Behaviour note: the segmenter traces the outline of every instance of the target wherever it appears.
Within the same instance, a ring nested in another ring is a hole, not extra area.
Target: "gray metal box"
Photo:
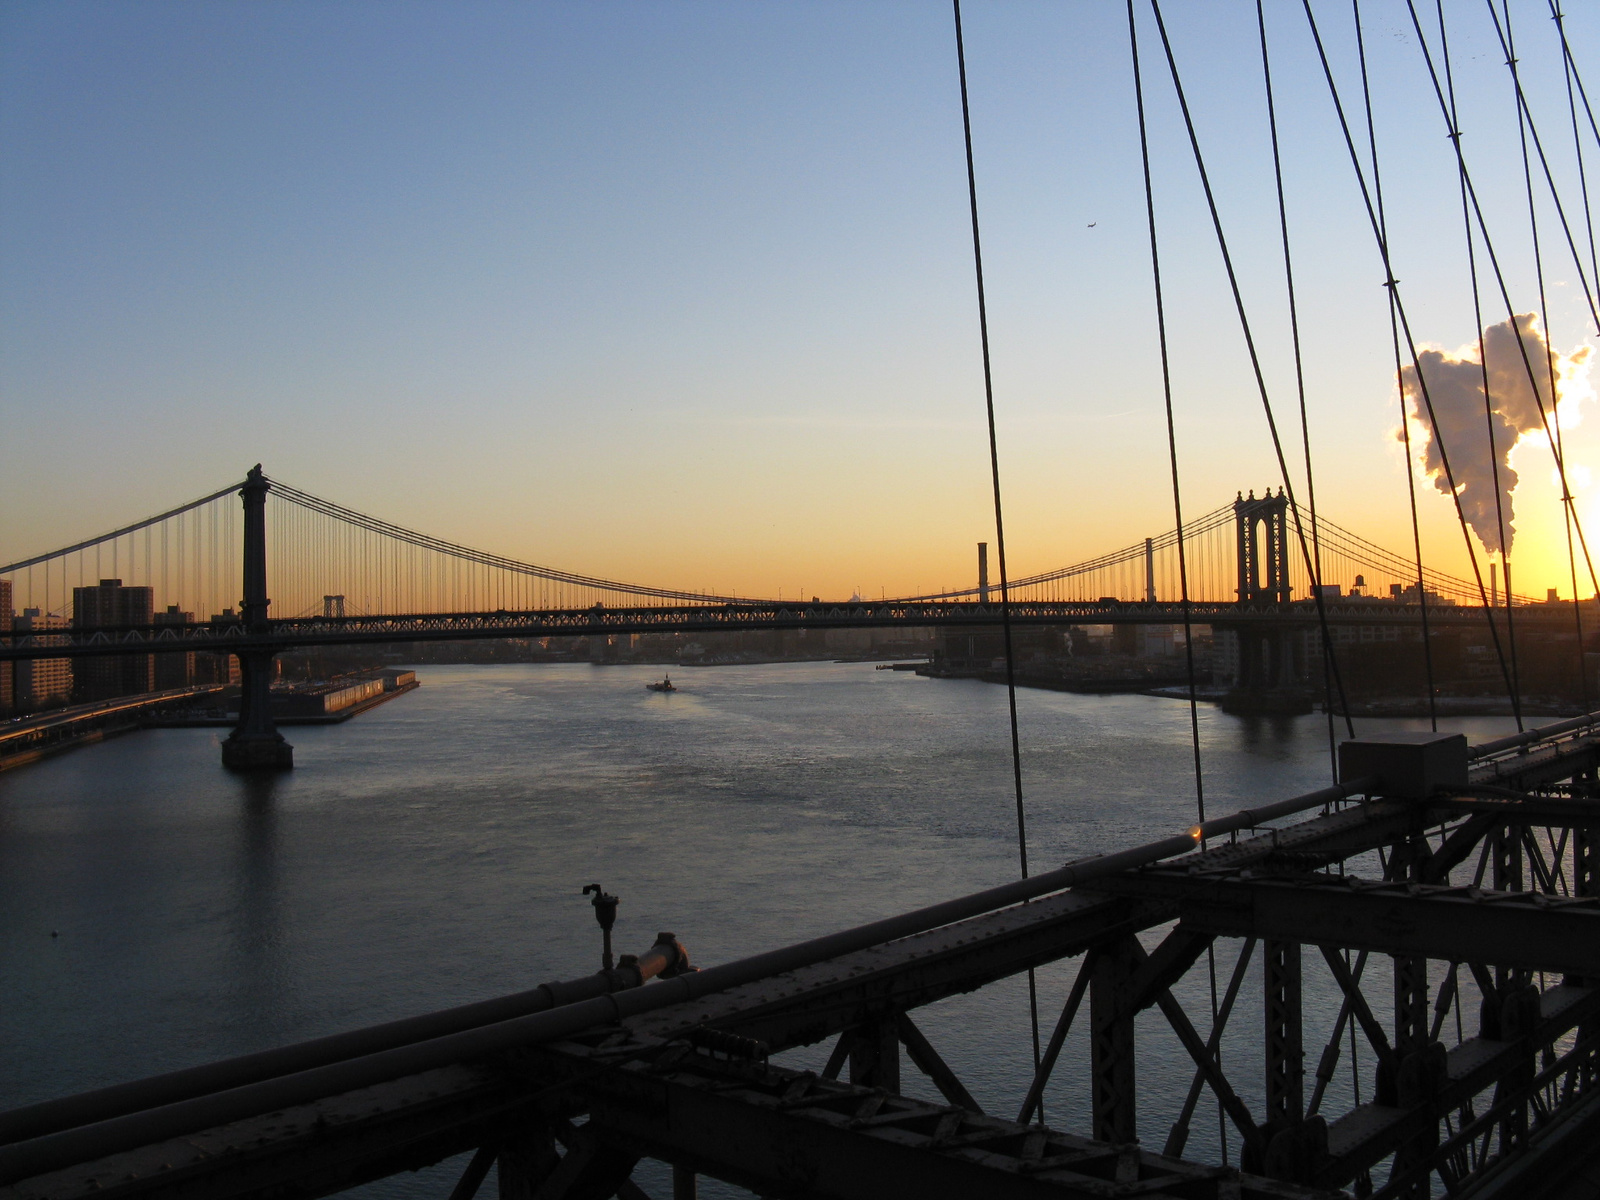
[[[1340,743],[1338,750],[1339,773],[1342,783],[1370,775],[1379,777],[1381,784],[1372,789],[1374,793],[1396,798],[1424,798],[1440,787],[1463,787],[1468,782],[1468,745],[1465,735],[1415,731],[1374,734]]]

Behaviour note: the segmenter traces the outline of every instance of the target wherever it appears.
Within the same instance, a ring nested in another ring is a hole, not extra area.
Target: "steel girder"
[[[675,1042],[652,1056],[652,1046],[621,1034],[594,1047],[572,1043],[530,1051],[519,1060],[530,1081],[567,1077],[589,1104],[591,1134],[630,1153],[652,1156],[751,1188],[763,1196],[834,1200],[880,1200],[888,1194],[954,1200],[980,1196],[1006,1200],[1130,1196],[1271,1200],[1316,1196],[1318,1191],[1155,1155],[1132,1144],[1108,1144],[892,1094],[747,1059],[725,1058]]]
[[[1209,878],[1165,870],[1150,870],[1094,885],[1108,893],[1178,906],[1185,927],[1216,935],[1308,943],[1457,962],[1481,962],[1520,970],[1565,973],[1600,979],[1600,899],[1554,897],[1535,892],[1490,890],[1474,887],[1374,881],[1311,874],[1273,878]]]
[[[41,645],[42,634],[0,634],[0,661],[168,651],[275,652],[300,646],[492,639],[533,639],[639,633],[684,633],[904,627],[981,627],[1001,625],[1003,612],[997,603],[918,601],[809,604],[750,603],[439,613],[273,619],[264,633],[234,622],[200,622],[185,626],[135,626],[79,631],[51,631],[52,639],[71,639],[68,644]],[[1160,602],[1053,602],[1017,600],[1009,605],[1009,620],[1016,625],[1181,624],[1186,616],[1183,605]],[[1193,603],[1186,612],[1189,621],[1233,628],[1312,629],[1319,623],[1314,607],[1304,601],[1285,604]],[[1414,605],[1327,604],[1327,620],[1334,625],[1420,627],[1421,613]],[[1429,609],[1430,628],[1472,628],[1484,621],[1481,609],[1459,606]],[[1532,608],[1519,619],[1529,627],[1567,628],[1556,618]]]

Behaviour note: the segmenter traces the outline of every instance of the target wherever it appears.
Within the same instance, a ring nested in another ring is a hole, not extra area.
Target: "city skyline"
[[[909,594],[971,584],[973,542],[994,541],[953,41],[945,6],[404,8],[291,4],[273,7],[14,5],[0,18],[0,374],[12,434],[0,450],[0,560],[51,549],[213,489],[259,458],[276,475],[404,525],[527,560],[603,576],[741,594]],[[965,10],[1011,574],[1044,570],[1160,532],[1172,523],[1126,31],[1119,7],[970,6]],[[1321,509],[1398,552],[1410,544],[1396,392],[1379,264],[1302,20],[1287,6],[1269,9]],[[1152,27],[1142,28],[1187,516],[1279,480]],[[1167,14],[1286,436],[1298,439],[1252,6]],[[1396,263],[1419,340],[1452,353],[1475,343],[1454,169],[1413,36],[1387,8],[1367,28]],[[1510,84],[1481,9],[1451,6],[1467,152],[1521,312],[1535,307]],[[1515,452],[1518,591],[1571,590],[1548,449],[1527,437]],[[1592,344],[1576,276],[1547,237],[1552,347],[1570,355]],[[1558,130],[1551,38],[1530,7],[1518,15],[1531,104]],[[1600,529],[1600,500],[1587,480],[1600,440],[1581,418],[1582,368],[1563,425],[1579,510]],[[1428,566],[1463,573],[1461,538],[1447,497],[1418,481]],[[1348,14],[1319,13],[1341,73],[1350,65]],[[1579,12],[1567,20],[1577,53],[1600,44],[1600,22]],[[1486,290],[1484,324],[1505,319]]]

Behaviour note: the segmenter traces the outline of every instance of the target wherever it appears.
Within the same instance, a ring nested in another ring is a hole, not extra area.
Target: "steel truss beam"
[[[1114,1145],[894,1095],[760,1062],[721,1059],[678,1042],[651,1056],[651,1046],[622,1035],[593,1047],[571,1043],[526,1052],[518,1061],[530,1084],[566,1078],[589,1106],[591,1134],[632,1154],[658,1158],[750,1188],[762,1196],[815,1198],[819,1200],[879,1200],[888,1195],[967,1200],[971,1197],[1018,1198],[1142,1196],[1157,1198],[1280,1200],[1317,1195],[1313,1190],[1158,1156],[1132,1144]]]
[[[1157,870],[1095,883],[1095,888],[1109,893],[1181,906],[1184,925],[1193,931],[1225,936],[1303,942],[1457,962],[1480,962],[1527,971],[1540,970],[1600,978],[1600,899],[1552,897],[1539,893],[1369,880],[1316,875],[1283,878],[1213,879]]]
[[[630,634],[938,627],[992,627],[1002,623],[998,604],[942,601],[884,601],[880,602],[797,604],[773,603],[704,604],[476,612],[272,619],[269,632],[253,631],[236,622],[200,622],[184,626],[133,626],[82,631],[53,630],[46,645],[39,634],[0,634],[0,661],[169,651],[278,652],[300,646],[493,639],[532,639]],[[1305,600],[1284,605],[1196,602],[1187,607],[1165,602],[1053,602],[1012,600],[1009,619],[1014,625],[1171,624],[1185,620],[1233,628],[1312,629],[1319,623],[1315,607]],[[1421,613],[1414,605],[1326,605],[1327,621],[1335,626],[1420,626]],[[1483,623],[1482,609],[1448,605],[1428,610],[1430,628],[1475,628]],[[1529,607],[1518,618],[1529,629],[1544,624],[1565,629],[1564,616]]]

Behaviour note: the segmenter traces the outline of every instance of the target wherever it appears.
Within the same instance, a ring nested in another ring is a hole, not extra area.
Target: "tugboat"
[[[663,680],[659,682],[650,682],[645,685],[648,690],[659,692],[674,692],[677,690],[671,681],[669,676],[664,676]]]

